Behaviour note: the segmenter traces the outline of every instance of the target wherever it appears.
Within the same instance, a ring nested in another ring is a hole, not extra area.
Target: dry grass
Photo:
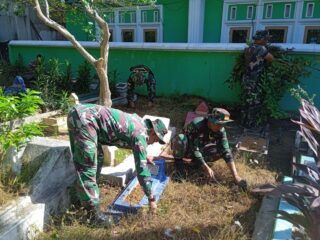
[[[186,166],[184,174],[179,174],[175,171],[167,173],[172,178],[167,186],[158,205],[158,211],[156,215],[149,215],[147,209],[143,209],[137,214],[122,218],[119,224],[109,229],[92,228],[75,220],[71,223],[57,227],[47,233],[41,235],[39,239],[120,239],[136,240],[147,239],[225,239],[232,240],[251,239],[256,213],[260,205],[261,199],[246,192],[241,192],[234,184],[226,164],[222,160],[211,164],[219,183],[208,182],[199,171],[195,171]],[[183,97],[178,99],[168,99],[162,98],[157,101],[157,106],[151,109],[146,109],[146,99],[140,99],[136,109],[128,109],[124,106],[122,110],[129,112],[137,112],[141,117],[145,114],[170,117],[172,126],[182,127],[187,112],[194,109],[201,100],[193,97]],[[270,171],[263,165],[250,166],[246,163],[246,159],[243,157],[235,161],[240,175],[247,179],[250,187],[260,184],[275,181],[275,172]],[[102,205],[104,209],[110,204],[121,190],[120,188],[106,185],[101,187]],[[173,229],[173,238],[166,237],[165,232],[169,228]],[[237,227],[233,222],[240,221],[242,228]],[[173,170],[172,165],[166,168]]]

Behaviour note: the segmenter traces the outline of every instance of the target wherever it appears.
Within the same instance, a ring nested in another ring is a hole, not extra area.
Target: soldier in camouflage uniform
[[[128,79],[127,99],[130,107],[134,107],[134,90],[136,86],[140,86],[144,84],[148,85],[147,86],[149,106],[150,107],[153,105],[155,96],[156,96],[156,81],[153,73],[147,66],[143,65],[138,65],[130,68],[131,73]]]
[[[151,179],[151,175],[147,167],[147,162],[152,162],[152,157],[148,157],[146,149],[148,144],[155,142],[159,142],[164,145],[163,137],[167,132],[166,127],[160,119],[153,121],[148,119],[144,120],[135,114],[129,114],[116,109],[104,107],[99,105],[90,104],[84,105],[79,104],[72,108],[68,115],[68,126],[72,153],[78,180],[79,197],[83,206],[89,210],[98,224],[107,224],[110,219],[105,215],[99,211],[99,189],[97,183],[97,179],[100,173],[103,161],[103,154],[101,145],[111,145],[123,148],[130,148],[133,152],[138,179],[146,195],[149,199],[151,213],[155,211],[157,206],[151,189],[152,184]]]
[[[197,164],[201,165],[207,176],[214,179],[214,174],[211,168],[207,165],[206,161],[215,160],[222,157],[225,161],[229,168],[236,184],[238,184],[242,189],[246,189],[247,182],[238,175],[234,162],[232,154],[229,145],[225,129],[222,124],[233,121],[229,119],[230,114],[227,110],[220,108],[214,108],[211,115],[207,117],[198,117],[196,118],[184,128],[184,133],[179,135],[173,140],[172,145],[173,155],[175,159],[180,159],[184,160],[191,159]]]
[[[241,96],[242,102],[241,122],[244,127],[249,128],[257,127],[258,123],[257,121],[260,113],[260,109],[263,101],[262,90],[260,86],[260,78],[264,69],[265,65],[265,61],[273,61],[273,56],[268,51],[266,47],[267,42],[270,37],[268,31],[264,30],[262,31],[257,31],[254,37],[253,36],[254,41],[253,45],[245,49],[245,62],[246,68],[245,73],[243,77],[242,86],[244,94]]]

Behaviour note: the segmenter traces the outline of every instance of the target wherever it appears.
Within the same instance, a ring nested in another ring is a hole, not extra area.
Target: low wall
[[[201,96],[211,101],[230,104],[238,101],[238,89],[231,90],[225,83],[234,65],[236,56],[245,48],[246,44],[228,44],[216,43],[204,44],[170,43],[120,43],[110,43],[109,67],[109,71],[116,70],[119,74],[119,81],[126,81],[130,73],[129,68],[134,65],[139,64],[144,64],[150,67],[154,73],[157,81],[157,96],[173,96],[181,94],[185,94]],[[9,45],[9,51],[10,61],[14,62],[21,53],[26,64],[34,60],[37,54],[43,55],[46,59],[57,58],[62,61],[67,59],[71,62],[74,69],[85,60],[72,46],[69,42],[63,41],[11,41]],[[279,46],[286,48],[294,48],[293,54],[302,55],[318,63],[316,67],[320,69],[320,45],[312,44],[283,44]],[[309,78],[302,79],[302,87],[312,94],[320,91],[320,71],[310,69],[312,73]],[[296,110],[298,106],[297,101],[287,94],[281,103],[283,110]],[[95,57],[99,55],[99,45],[95,42],[82,42],[83,46],[91,52]],[[146,88],[140,88],[137,92],[146,94]],[[320,107],[320,98],[316,98],[316,105]]]

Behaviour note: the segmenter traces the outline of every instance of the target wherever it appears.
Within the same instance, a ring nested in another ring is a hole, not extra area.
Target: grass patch
[[[173,239],[215,239],[242,240],[251,239],[253,231],[255,218],[261,202],[261,198],[252,195],[248,192],[240,192],[238,188],[234,183],[228,168],[223,159],[210,164],[215,173],[218,183],[209,182],[200,171],[189,168],[187,173],[182,177],[172,168],[173,164],[167,166],[167,174],[171,179],[161,197],[158,207],[158,211],[155,216],[149,215],[147,208],[140,211],[135,215],[130,215],[121,219],[119,224],[108,229],[91,228],[85,224],[81,224],[74,214],[65,214],[69,221],[64,221],[58,226],[54,226],[49,232],[41,234],[38,239],[91,239],[95,240],[100,239],[132,240],[149,239],[170,239],[164,234],[167,229],[175,229]],[[142,117],[146,114],[167,117],[171,118],[171,126],[176,126],[178,131],[183,126],[186,112],[194,110],[202,99],[194,97],[185,96],[180,98],[158,98],[154,108],[146,109],[147,99],[139,97],[135,110],[121,106],[121,110],[128,112],[135,112]],[[254,165],[249,163],[248,157],[240,156],[235,161],[239,174],[248,180],[249,189],[259,184],[275,182],[276,172],[268,170],[268,164],[263,163]],[[121,188],[108,185],[100,185],[102,211],[111,203],[120,192]],[[237,227],[233,222],[240,221],[242,228]]]
[[[132,150],[130,149],[118,148],[115,152],[114,166],[116,166],[124,161],[128,156],[132,154]]]

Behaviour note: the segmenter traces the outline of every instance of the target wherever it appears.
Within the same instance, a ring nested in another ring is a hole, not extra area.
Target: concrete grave
[[[56,216],[64,213],[70,202],[69,199],[68,187],[72,185],[76,178],[74,166],[72,160],[71,153],[68,141],[61,141],[48,138],[37,137],[28,143],[23,154],[21,164],[26,162],[31,164],[36,163],[37,168],[33,169],[36,173],[29,182],[29,196],[22,198],[5,208],[0,209],[0,239],[30,239],[28,236],[32,234],[32,229],[42,232],[44,224],[49,224],[49,216]]]
[[[101,177],[109,182],[118,186],[124,187],[134,176],[135,170],[135,164],[133,155],[128,156],[123,162],[118,165],[114,167],[110,166],[102,168],[101,173]],[[175,128],[169,128],[170,124],[170,119],[162,117],[146,115],[142,118],[145,119],[147,118],[152,120],[157,119],[161,119],[169,130],[165,136],[165,140],[168,144],[166,145],[162,145],[158,143],[155,143],[147,147],[147,151],[148,155],[153,156],[159,156],[162,152],[169,144],[170,140],[175,134]]]
[[[39,231],[43,231],[44,224],[45,204],[36,204],[32,203],[31,199],[28,195],[27,197],[22,197],[17,200],[12,202],[9,206],[5,208],[0,210],[0,240],[12,240],[16,239],[25,240],[33,239]]]

